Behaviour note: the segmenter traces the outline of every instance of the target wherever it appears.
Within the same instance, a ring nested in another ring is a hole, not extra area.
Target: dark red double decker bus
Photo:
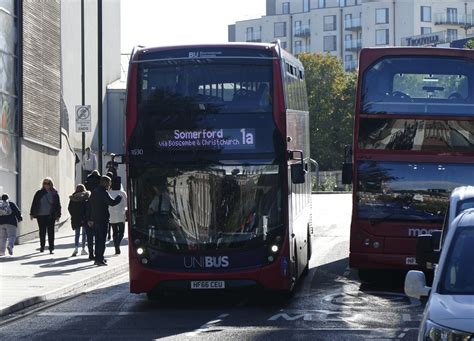
[[[474,183],[474,52],[469,50],[444,48],[370,48],[361,50],[354,128],[353,163],[345,165],[345,176],[352,171],[353,185],[353,209],[350,244],[350,266],[358,269],[362,278],[371,273],[370,269],[402,269],[416,267],[415,254],[416,236],[440,229],[448,206],[449,196],[453,188]]]
[[[128,188],[129,192],[130,292],[154,294],[169,290],[227,289],[255,287],[286,291],[292,291],[297,280],[308,266],[310,256],[311,206],[310,180],[308,175],[309,151],[308,111],[303,66],[298,60],[280,48],[279,44],[220,44],[136,49],[131,57],[128,80],[127,116]]]

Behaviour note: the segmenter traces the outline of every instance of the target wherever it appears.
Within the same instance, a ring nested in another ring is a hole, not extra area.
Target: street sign
[[[76,127],[76,132],[91,132],[91,106],[89,105],[78,105],[75,107]]]

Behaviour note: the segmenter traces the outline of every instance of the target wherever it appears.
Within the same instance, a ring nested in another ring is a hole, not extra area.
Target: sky
[[[121,6],[121,53],[130,53],[134,45],[158,46],[205,43],[218,43],[227,42],[227,28],[229,24],[233,24],[237,21],[258,18],[265,14],[265,0],[120,0]]]

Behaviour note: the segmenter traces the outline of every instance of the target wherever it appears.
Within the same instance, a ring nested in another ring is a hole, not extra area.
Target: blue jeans
[[[82,248],[85,248],[86,242],[86,227],[84,226],[80,226],[82,227],[77,227],[75,230],[75,248],[79,248],[79,240],[81,233],[81,229],[82,231]]]

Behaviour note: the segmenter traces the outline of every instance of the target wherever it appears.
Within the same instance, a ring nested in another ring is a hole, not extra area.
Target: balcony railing
[[[301,53],[309,52],[309,45],[296,45],[294,51],[292,52],[296,55],[300,54]]]
[[[249,42],[261,42],[262,40],[261,35],[261,31],[255,31],[253,32],[247,32],[246,35],[246,41]]]
[[[435,24],[438,25],[450,25],[459,26],[467,29],[468,28],[474,27],[474,16],[472,15],[456,15],[445,13],[438,13],[436,14],[435,15]]]
[[[358,65],[358,61],[356,60],[352,60],[350,61],[345,61],[344,66],[345,71],[353,71],[357,69]]]
[[[362,48],[362,40],[360,39],[353,39],[349,40],[345,40],[344,43],[344,48],[346,51],[350,51],[359,50]]]
[[[345,30],[356,31],[361,30],[362,28],[361,18],[359,17],[357,18],[353,18],[344,20],[344,26]]]
[[[323,24],[323,30],[326,31],[332,31],[336,30],[336,26],[335,23],[325,23],[327,24]]]
[[[299,26],[295,27],[294,36],[299,37],[310,37],[310,29],[309,25],[301,25],[303,26]]]

